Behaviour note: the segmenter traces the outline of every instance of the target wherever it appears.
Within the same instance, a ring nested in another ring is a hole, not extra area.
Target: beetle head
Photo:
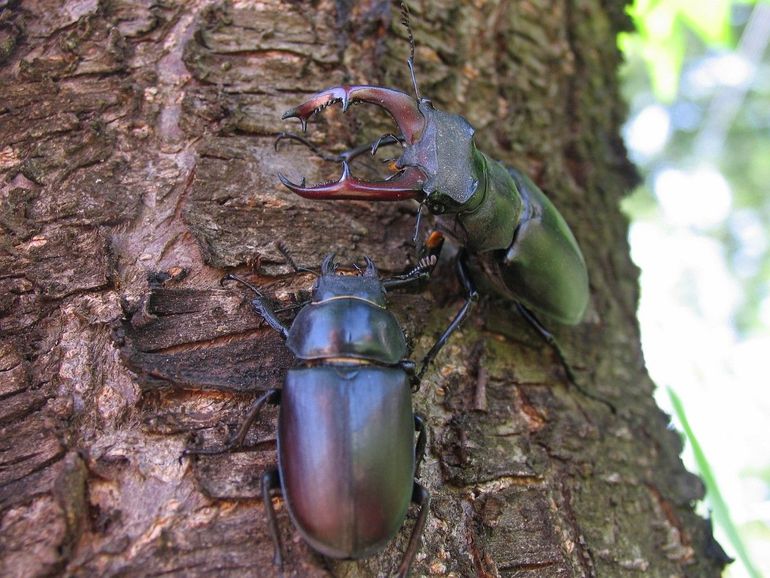
[[[314,199],[349,199],[391,201],[413,198],[424,201],[433,213],[458,213],[468,209],[469,201],[478,188],[481,161],[473,141],[474,129],[462,116],[438,111],[427,98],[418,100],[398,90],[371,86],[341,86],[328,89],[315,95],[299,106],[284,114],[283,119],[297,117],[305,130],[309,118],[333,103],[342,102],[343,112],[354,102],[366,102],[380,106],[392,116],[400,132],[389,144],[400,143],[404,151],[394,164],[398,172],[386,180],[375,182],[364,181],[351,176],[347,158],[341,157],[344,172],[338,181],[310,187],[292,182],[282,175],[278,175],[284,185],[301,196]],[[372,147],[374,153],[379,142]]]
[[[473,139],[474,129],[462,116],[445,112],[435,109],[429,100],[423,99],[418,102],[419,109],[425,119],[425,127],[420,138],[411,145],[406,146],[402,155],[395,164],[397,168],[407,170],[412,167],[417,167],[427,177],[421,188],[424,200],[432,214],[461,213],[477,189],[479,181],[477,175],[478,157]]]
[[[337,273],[334,261],[334,254],[330,254],[324,260],[321,267],[321,276],[317,279],[313,288],[313,302],[323,301],[337,297],[355,297],[376,303],[381,306],[385,306],[385,293],[375,265],[369,257],[365,257],[366,269],[359,275],[350,275]]]

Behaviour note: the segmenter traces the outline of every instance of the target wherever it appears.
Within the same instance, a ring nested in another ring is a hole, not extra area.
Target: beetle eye
[[[432,213],[437,214],[442,214],[445,212],[445,208],[443,204],[436,202],[429,204],[429,209]]]

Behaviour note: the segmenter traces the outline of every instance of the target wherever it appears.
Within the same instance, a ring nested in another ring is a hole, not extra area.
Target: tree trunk
[[[247,438],[254,451],[178,460],[185,446],[222,444],[259,391],[278,386],[293,361],[277,335],[252,312],[246,292],[217,285],[226,270],[250,275],[269,297],[288,306],[313,277],[292,274],[273,241],[282,239],[297,263],[314,268],[331,251],[345,264],[371,256],[383,272],[400,272],[410,263],[415,204],[326,203],[301,200],[279,185],[277,172],[318,182],[340,170],[299,146],[272,147],[277,132],[298,128],[279,117],[309,93],[340,83],[369,83],[411,90],[405,61],[409,48],[396,5],[385,1],[154,2],[138,0],[0,2],[0,158],[2,211],[0,383],[3,400],[0,502],[2,576],[278,576],[258,487],[261,471],[275,462],[275,409],[264,413]],[[653,385],[644,369],[635,317],[638,272],[629,259],[625,220],[617,206],[635,178],[617,131],[625,113],[618,95],[616,33],[628,25],[623,3],[606,0],[476,2],[412,0],[419,88],[441,109],[462,114],[475,126],[478,148],[525,171],[548,193],[573,228],[587,260],[593,297],[585,320],[577,327],[552,327],[579,384],[570,385],[554,351],[504,302],[485,296],[428,373],[414,402],[429,424],[429,442],[421,480],[434,496],[413,576],[718,576],[723,562],[708,525],[691,510],[704,489],[679,461],[680,441],[652,400]],[[384,552],[362,561],[324,560],[300,539],[279,499],[275,501],[287,550],[286,576],[377,576],[393,572],[402,556],[416,512]],[[460,304],[461,290],[444,264],[423,294],[394,294],[390,304],[413,340],[415,360],[425,353]],[[311,126],[310,137],[325,148],[362,143],[392,129],[390,120],[365,108],[343,116],[337,106]]]

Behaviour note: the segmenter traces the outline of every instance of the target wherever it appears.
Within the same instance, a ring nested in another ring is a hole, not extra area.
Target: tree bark
[[[302,200],[280,186],[277,172],[318,182],[340,170],[299,147],[272,148],[276,133],[295,128],[279,118],[309,93],[340,83],[372,83],[409,90],[406,31],[398,22],[398,6],[386,1],[151,2],[146,0],[0,2],[0,144],[2,252],[0,256],[0,362],[2,447],[0,477],[2,576],[278,576],[258,488],[261,471],[275,462],[275,410],[265,412],[248,437],[255,451],[179,460],[185,446],[222,444],[257,394],[279,384],[292,359],[276,334],[251,311],[245,292],[217,285],[226,270],[250,275],[266,294],[288,307],[313,277],[293,274],[273,242],[282,239],[298,264],[315,267],[330,251],[349,264],[369,254],[384,272],[398,272],[408,266],[416,205],[318,202]],[[644,369],[636,317],[638,271],[630,261],[619,201],[635,179],[618,133],[625,111],[618,94],[616,32],[629,26],[622,1],[588,0],[461,2],[412,0],[420,90],[441,109],[462,114],[475,126],[479,149],[527,172],[550,196],[573,228],[588,261],[592,298],[586,319],[577,327],[552,327],[580,386],[570,385],[556,355],[506,303],[486,295],[431,369],[414,400],[429,424],[429,443],[421,480],[434,497],[413,576],[718,576],[724,561],[707,523],[692,512],[703,486],[679,462],[680,440],[652,399],[653,386]],[[286,576],[374,576],[392,573],[403,554],[415,513],[384,552],[362,561],[334,561],[318,556],[298,537],[280,500],[276,501],[287,552]],[[413,341],[415,360],[425,353],[460,304],[461,290],[444,265],[423,294],[394,294],[391,304]],[[327,148],[350,146],[392,130],[389,119],[362,107],[352,116],[330,108],[311,129],[311,139]]]

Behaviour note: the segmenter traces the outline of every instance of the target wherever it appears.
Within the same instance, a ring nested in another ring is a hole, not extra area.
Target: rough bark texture
[[[178,462],[185,445],[222,443],[257,392],[279,385],[292,360],[276,335],[253,314],[243,290],[219,288],[217,281],[227,269],[250,275],[270,296],[287,305],[311,277],[292,275],[273,242],[283,238],[298,263],[314,267],[331,250],[349,262],[370,254],[384,271],[399,271],[408,264],[415,206],[305,202],[280,187],[276,172],[318,180],[335,172],[298,146],[274,151],[274,134],[290,127],[279,116],[309,93],[343,81],[409,88],[405,32],[398,22],[398,7],[386,1],[250,2],[119,0],[0,2],[0,228],[0,380],[2,440],[0,458],[1,576],[277,576],[258,488],[259,473],[274,462],[274,410],[267,411],[248,437],[258,450]],[[524,170],[550,195],[574,229],[588,261],[593,299],[585,322],[574,328],[553,328],[584,390],[569,386],[557,358],[507,304],[486,297],[428,374],[414,403],[429,423],[429,447],[421,478],[434,497],[414,576],[719,576],[721,561],[707,523],[691,511],[703,488],[679,461],[680,442],[651,398],[653,386],[644,370],[635,315],[638,290],[618,203],[634,178],[617,132],[624,113],[617,91],[615,33],[628,26],[622,2],[609,0],[544,0],[476,2],[412,2],[420,89],[445,110],[461,113],[476,127],[479,148]],[[324,560],[303,544],[277,500],[288,553],[287,576],[383,576],[398,565],[415,515],[382,554],[359,562]],[[393,308],[413,339],[416,359],[424,353],[459,305],[459,288],[447,270],[421,295],[394,295]],[[390,129],[388,119],[361,109],[355,118],[329,109],[310,132],[323,145],[363,142]]]

